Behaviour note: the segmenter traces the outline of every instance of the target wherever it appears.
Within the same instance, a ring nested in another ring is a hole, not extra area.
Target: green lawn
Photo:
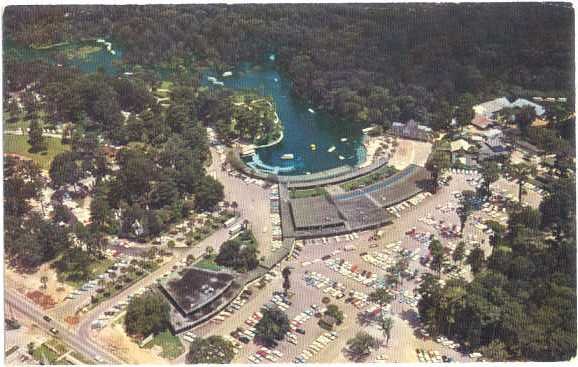
[[[37,348],[33,351],[33,355],[34,359],[43,364],[45,360],[49,362],[48,363],[52,364],[56,364],[56,360],[57,360],[59,356],[45,345],[43,343],[41,346]]]
[[[384,166],[372,173],[367,175],[344,183],[339,186],[347,191],[355,190],[356,189],[370,185],[379,181],[396,173],[397,171],[394,167]]]
[[[59,279],[67,284],[75,288],[79,287],[91,279],[95,279],[98,275],[102,274],[108,270],[108,268],[114,264],[114,259],[104,258],[106,259],[92,261],[89,266],[88,265],[91,274],[90,278],[86,279],[78,280],[67,280],[69,274],[66,272],[62,272],[58,274]]]
[[[298,190],[294,190],[290,191],[290,198],[296,199],[299,198],[305,198],[310,197],[323,196],[327,194],[326,190],[322,188],[312,188],[314,189]]]
[[[222,269],[222,267],[218,265],[214,262],[216,256],[211,256],[213,257],[207,258],[203,257],[202,259],[195,264],[196,267],[209,270],[218,271]]]
[[[151,348],[155,345],[162,347],[163,351],[160,356],[171,360],[176,358],[182,354],[185,349],[181,342],[179,338],[173,335],[167,330],[155,336],[151,342],[144,346],[146,349]]]
[[[46,137],[47,147],[48,148],[46,152],[38,153],[29,153],[30,146],[27,141],[28,137],[24,135],[18,135],[4,134],[4,153],[8,153],[17,154],[31,159],[39,165],[41,169],[49,170],[51,162],[56,155],[65,151],[70,150],[70,146],[61,144],[61,139]]]

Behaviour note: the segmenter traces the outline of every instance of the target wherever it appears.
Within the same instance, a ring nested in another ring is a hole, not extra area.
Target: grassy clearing
[[[320,196],[325,196],[327,193],[325,189],[323,188],[312,188],[314,189],[298,190],[292,190],[290,193],[290,198],[295,199],[300,198],[304,198]]]
[[[156,345],[162,347],[163,351],[160,356],[171,360],[176,358],[182,354],[185,350],[179,338],[171,334],[170,331],[167,330],[161,333],[160,333],[154,337],[152,341],[145,345],[145,348],[149,349]]]
[[[215,261],[216,255],[212,255],[211,257],[207,258],[204,257],[194,265],[199,268],[208,270],[217,271],[221,270],[222,268],[221,266],[215,263]]]
[[[24,135],[20,135],[4,134],[4,153],[10,153],[19,155],[30,159],[37,163],[41,169],[47,170],[50,168],[50,164],[55,156],[71,148],[67,145],[62,145],[60,139],[48,137],[45,137],[48,148],[46,152],[36,153],[29,153],[30,146],[27,141],[28,137]]]
[[[367,186],[375,183],[398,172],[398,170],[393,167],[385,166],[368,175],[346,182],[340,185],[340,187],[347,191],[350,191]]]
[[[95,278],[99,275],[105,272],[116,262],[112,259],[106,258],[105,259],[92,261],[88,266],[90,272],[90,276],[86,279],[73,280],[69,280],[69,273],[65,271],[58,273],[58,278],[63,282],[75,288],[77,288],[81,286],[88,281]]]
[[[59,355],[57,354],[44,344],[43,344],[37,348],[33,351],[33,358],[39,362],[43,364],[46,360],[49,364],[56,364],[58,359]]]

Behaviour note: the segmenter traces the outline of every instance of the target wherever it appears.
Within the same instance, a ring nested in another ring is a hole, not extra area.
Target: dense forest
[[[562,95],[573,99],[573,10],[569,4],[549,3],[545,4],[487,4],[403,5],[397,4],[333,5],[256,5],[134,6],[114,7],[108,6],[8,7],[4,17],[6,34],[11,39],[27,45],[39,45],[90,38],[106,37],[122,43],[126,63],[142,65],[179,64],[187,60],[195,66],[211,66],[221,70],[244,61],[261,63],[269,53],[274,53],[279,67],[293,79],[295,92],[326,111],[364,123],[384,123],[413,118],[436,127],[444,127],[449,121],[453,109],[474,97],[475,101],[500,96]]]

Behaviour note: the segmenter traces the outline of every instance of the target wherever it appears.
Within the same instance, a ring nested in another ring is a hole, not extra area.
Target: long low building
[[[416,165],[410,165],[404,170],[376,183],[360,189],[345,193],[307,198],[290,199],[287,190],[281,189],[281,213],[283,230],[284,234],[289,233],[296,238],[310,238],[343,234],[351,232],[378,228],[391,222],[393,218],[385,209],[404,201],[429,188],[431,176],[428,170]]]

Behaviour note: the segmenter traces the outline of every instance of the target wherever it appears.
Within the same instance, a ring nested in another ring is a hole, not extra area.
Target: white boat
[[[209,82],[215,82],[218,80],[214,77],[208,76],[207,79]]]
[[[116,51],[114,50],[110,50],[110,52],[112,55],[116,55]]]
[[[281,159],[287,160],[291,160],[294,159],[294,155],[290,153],[286,153],[288,154],[283,154],[281,157]]]
[[[225,72],[221,75],[224,77],[228,77],[233,75],[234,74],[230,71],[226,71],[228,72]]]
[[[224,86],[224,83],[219,81],[216,81],[212,83],[215,85]]]
[[[335,151],[336,147],[334,146],[333,146],[329,148],[328,151],[328,152],[332,152]]]
[[[99,43],[105,43],[105,40],[103,39],[97,39],[96,42]]]
[[[274,78],[274,82],[278,82],[278,78]]]
[[[316,112],[312,109],[310,108],[309,108],[308,111],[313,114]]]
[[[340,155],[338,158],[341,160],[344,160],[346,158]]]
[[[341,142],[345,142],[349,139],[345,138],[341,138],[340,140]]]

